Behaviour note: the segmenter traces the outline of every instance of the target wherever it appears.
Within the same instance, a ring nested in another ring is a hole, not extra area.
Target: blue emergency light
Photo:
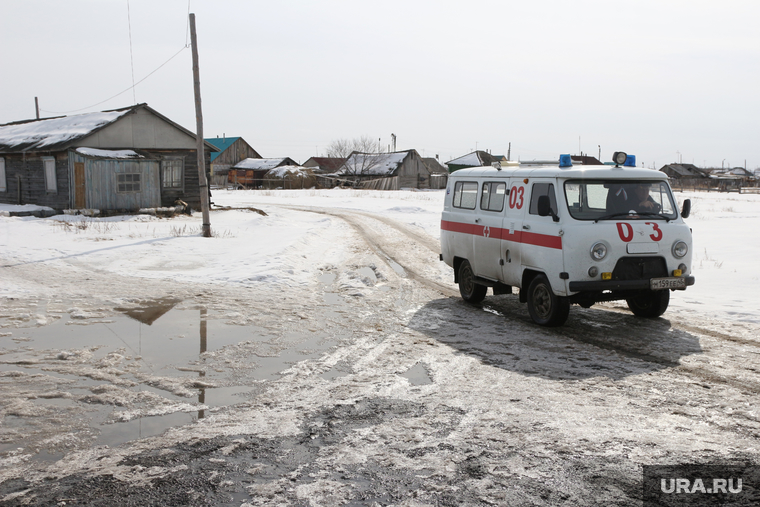
[[[627,155],[624,165],[626,167],[636,167],[636,159],[635,155]]]
[[[572,159],[570,154],[561,154],[559,158],[559,167],[561,168],[572,167]]]

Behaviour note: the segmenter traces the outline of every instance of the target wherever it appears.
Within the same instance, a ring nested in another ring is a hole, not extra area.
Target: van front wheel
[[[482,302],[486,295],[487,291],[487,287],[474,282],[474,274],[470,264],[467,260],[463,260],[459,266],[458,277],[458,283],[461,296],[466,302],[474,304]]]
[[[533,321],[540,325],[547,326],[559,326],[565,323],[569,315],[570,302],[567,298],[555,295],[547,278],[543,275],[538,275],[531,282],[528,288],[527,302],[529,313]]]
[[[634,315],[647,318],[655,318],[661,316],[666,310],[669,304],[670,290],[660,290],[654,291],[650,290],[646,290],[634,297],[626,299],[627,304]]]

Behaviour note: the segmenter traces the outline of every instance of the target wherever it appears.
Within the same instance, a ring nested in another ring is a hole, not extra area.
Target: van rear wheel
[[[565,323],[569,315],[570,302],[567,298],[555,295],[547,278],[543,275],[538,275],[531,282],[528,288],[527,302],[529,313],[533,321],[540,325],[547,326],[559,326]]]
[[[486,295],[487,291],[487,287],[474,282],[474,274],[470,264],[467,260],[463,260],[459,266],[458,277],[458,283],[461,296],[466,302],[476,304],[482,302]]]
[[[647,290],[631,298],[626,299],[627,304],[634,315],[647,318],[655,318],[661,316],[666,310],[669,304],[670,294],[670,290],[659,290],[655,291]]]

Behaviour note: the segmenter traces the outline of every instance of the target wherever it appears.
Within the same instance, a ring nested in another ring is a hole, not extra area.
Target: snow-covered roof
[[[483,164],[477,152],[474,152],[452,160],[446,163],[449,165],[460,165],[477,167],[478,166],[482,166]]]
[[[80,114],[70,116],[20,121],[0,125],[0,153],[12,153],[36,151],[59,151],[67,149],[81,140],[101,130],[118,121],[125,116],[138,110],[143,109],[195,140],[195,134],[157,112],[144,103],[123,108],[107,111]],[[205,141],[205,146],[208,151],[214,153],[220,150],[212,144]]]
[[[0,151],[31,151],[40,149],[51,150],[64,146],[71,142],[89,135],[132,111],[132,107],[121,110],[91,113],[62,117],[36,120],[0,125]]]
[[[76,148],[76,152],[88,156],[116,159],[145,158],[133,150],[106,150],[84,147]]]
[[[269,170],[279,166],[285,162],[286,158],[246,158],[233,166],[234,169]]]
[[[354,153],[348,158],[343,167],[339,172],[341,174],[359,174],[385,176],[392,174],[399,166],[408,155],[409,152],[401,152],[374,154]]]
[[[266,174],[267,177],[274,177],[283,178],[289,175],[299,177],[309,177],[314,173],[311,169],[301,166],[286,165],[284,166],[280,166],[272,169],[268,172]]]

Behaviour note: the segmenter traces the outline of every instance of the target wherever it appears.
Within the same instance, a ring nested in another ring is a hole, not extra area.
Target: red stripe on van
[[[554,236],[515,230],[511,235],[507,229],[491,227],[489,237],[496,239],[498,238],[509,241],[549,248],[562,249],[562,238],[559,236]],[[483,236],[484,234],[484,226],[441,220],[441,229],[446,231]]]
[[[477,235],[482,236],[484,227],[479,225],[454,222],[447,221],[441,220],[441,229],[454,232]]]
[[[528,232],[523,232],[520,241],[525,244],[529,244],[549,248],[562,249],[562,238],[559,236],[553,236]]]

